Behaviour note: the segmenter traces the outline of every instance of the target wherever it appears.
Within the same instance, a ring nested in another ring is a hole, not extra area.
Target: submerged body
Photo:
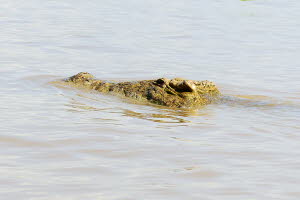
[[[148,102],[164,106],[181,108],[196,107],[208,104],[214,101],[220,97],[220,93],[216,86],[212,82],[206,81],[200,81],[186,80],[179,78],[172,79],[162,78],[154,80],[147,80],[128,82],[113,83],[101,80],[97,80],[90,74],[86,72],[81,72],[71,77],[66,79],[65,81],[73,84],[76,86],[87,88],[87,89],[96,90],[103,93],[110,93],[127,97],[143,102]]]

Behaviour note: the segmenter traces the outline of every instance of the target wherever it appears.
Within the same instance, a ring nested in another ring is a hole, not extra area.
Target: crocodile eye
[[[162,78],[158,79],[156,81],[157,84],[164,84],[165,82],[166,81]]]
[[[169,79],[165,78],[160,78],[155,81],[155,82],[157,85],[164,86],[169,85],[170,81]]]

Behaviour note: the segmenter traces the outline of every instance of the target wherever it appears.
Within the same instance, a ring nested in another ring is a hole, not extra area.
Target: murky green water
[[[114,1],[102,0],[81,1],[77,0],[51,1],[13,1],[3,0],[0,4],[0,152],[0,199],[65,200],[99,199],[104,200],[183,200],[234,200],[299,199],[300,169],[300,40],[300,1],[265,0],[241,1],[237,0],[189,1],[170,1],[160,0],[144,1],[132,0]],[[121,99],[96,93],[51,86],[50,81],[70,76],[81,71],[87,71],[102,79],[131,80],[165,77],[183,77],[189,79],[214,81],[225,96],[219,103],[196,110],[177,110],[154,106],[133,104]]]

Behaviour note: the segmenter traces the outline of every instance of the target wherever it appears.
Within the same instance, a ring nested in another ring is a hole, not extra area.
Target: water
[[[51,1],[14,1],[2,0],[0,6],[0,75],[0,157],[0,199],[61,200],[99,199],[104,200],[162,199],[217,200],[232,200],[299,199],[300,135],[300,69],[299,64],[300,2],[293,0],[288,2],[279,0],[251,1],[228,0],[198,1],[161,0],[143,1],[134,0],[118,1],[98,0],[82,1],[77,0]],[[111,96],[53,86],[49,82],[76,74],[81,71],[87,71],[102,79],[131,80],[178,76],[190,79],[215,81],[224,95],[221,102],[197,110],[178,110],[155,106],[134,104]]]

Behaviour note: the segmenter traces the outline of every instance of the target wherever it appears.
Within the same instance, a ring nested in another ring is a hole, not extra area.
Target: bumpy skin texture
[[[123,96],[131,98],[143,102],[149,102],[170,107],[184,108],[197,107],[211,103],[216,100],[220,97],[220,93],[214,83],[207,81],[199,81],[187,80],[179,78],[172,79],[162,78],[154,80],[144,80],[140,81],[128,82],[113,83],[105,81],[95,79],[92,75],[86,72],[81,72],[65,80],[66,82],[74,84],[76,86],[82,87],[93,90],[96,90],[103,93],[109,93]]]

